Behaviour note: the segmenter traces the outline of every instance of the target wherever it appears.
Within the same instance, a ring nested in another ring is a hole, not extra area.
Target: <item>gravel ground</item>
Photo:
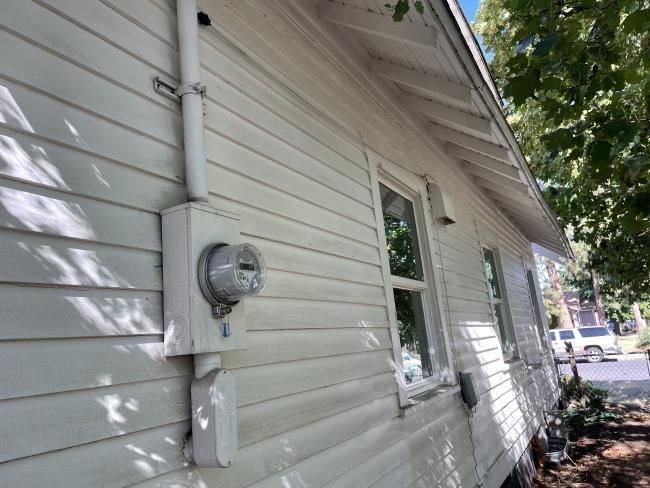
[[[623,416],[622,420],[609,422],[581,429],[570,434],[571,442],[569,454],[575,464],[567,461],[559,465],[549,464],[539,470],[533,483],[533,488],[595,488],[599,487],[620,488],[643,488],[650,487],[650,403],[644,406],[610,405],[608,410]]]

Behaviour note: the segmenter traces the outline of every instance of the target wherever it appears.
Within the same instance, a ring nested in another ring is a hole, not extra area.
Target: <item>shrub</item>
[[[603,410],[609,393],[606,390],[595,388],[590,381],[581,381],[579,388],[573,376],[568,375],[563,377],[562,385],[566,398],[569,403],[569,409],[599,410]]]
[[[562,384],[568,404],[566,409],[563,414],[563,418],[567,425],[575,429],[602,423],[609,420],[620,420],[621,417],[605,410],[605,405],[608,395],[606,390],[595,388],[590,381],[584,381],[578,386],[573,376],[564,376],[562,380]]]
[[[650,347],[650,326],[646,326],[641,332],[639,335],[638,347]]]

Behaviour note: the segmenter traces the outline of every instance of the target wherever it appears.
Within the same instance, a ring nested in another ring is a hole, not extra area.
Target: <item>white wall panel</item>
[[[538,348],[522,260],[531,260],[527,241],[454,165],[446,164],[380,101],[383,96],[348,63],[359,54],[336,52],[332,30],[315,21],[312,2],[200,2],[213,17],[213,28],[199,28],[202,77],[207,86],[205,131],[211,204],[240,214],[242,238],[261,248],[270,270],[267,290],[247,303],[248,349],[223,354],[222,361],[236,376],[240,453],[232,469],[212,470],[188,466],[181,452],[190,414],[188,391],[192,370],[191,358],[164,358],[162,340],[162,293],[159,210],[181,203],[185,196],[179,105],[153,93],[151,78],[178,79],[175,2],[110,0],[10,0],[0,24],[0,272],[0,438],[13,440],[0,446],[0,478],[9,487],[70,486],[142,487],[347,486],[474,487],[477,471],[491,483],[511,466],[525,448],[541,408],[553,402],[553,366],[547,354],[538,370],[503,362],[493,322],[482,261],[481,238],[493,235],[502,253],[506,285],[520,346],[531,352]],[[459,222],[430,235],[456,367],[473,373],[481,400],[473,420],[469,421],[455,389],[448,389],[400,415],[366,148],[420,175],[426,172],[452,194]],[[411,54],[378,41],[374,47],[400,57]],[[471,426],[478,466],[474,464]]]

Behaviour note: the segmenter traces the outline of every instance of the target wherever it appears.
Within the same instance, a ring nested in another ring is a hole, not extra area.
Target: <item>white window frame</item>
[[[412,404],[411,398],[444,385],[451,385],[456,383],[453,367],[448,328],[446,324],[440,285],[433,267],[439,266],[430,244],[433,222],[431,210],[424,202],[428,202],[425,176],[418,176],[374,154],[369,151],[369,165],[381,263],[388,311],[388,315],[400,404],[402,407]],[[431,357],[432,366],[440,368],[441,374],[431,376],[416,384],[406,385],[402,360],[401,343],[398,329],[393,288],[420,292],[428,344],[430,349],[437,342],[432,340],[432,332],[442,333],[443,350],[437,352],[440,356],[444,355],[444,361],[435,362]],[[388,187],[413,203],[420,255],[422,263],[423,281],[391,275],[384,225],[379,183]]]
[[[529,294],[534,319],[536,323],[536,327],[542,349],[552,350],[552,346],[549,342],[547,333],[548,328],[544,320],[544,316],[545,311],[540,288],[539,288],[535,269],[530,265],[525,262],[522,258]],[[532,279],[529,279],[529,272]]]
[[[486,282],[493,319],[493,325],[499,344],[499,348],[505,362],[512,362],[520,359],[520,350],[512,316],[506,288],[502,264],[498,247],[494,244],[488,241],[483,240],[481,243],[481,255]],[[496,276],[501,294],[501,298],[494,298],[487,274],[485,271],[486,265],[484,249],[492,251],[494,258],[495,270]],[[501,304],[502,318],[505,322],[504,326],[508,328],[512,334],[514,345],[514,351],[507,353],[503,351],[501,338],[496,311],[496,304]]]

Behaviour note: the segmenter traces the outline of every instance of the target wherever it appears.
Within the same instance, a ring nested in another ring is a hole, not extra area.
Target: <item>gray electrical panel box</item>
[[[191,202],[162,211],[163,284],[164,300],[164,334],[165,354],[168,356],[227,351],[245,348],[245,300],[238,304],[229,315],[222,318],[216,318],[213,313],[213,307],[202,293],[198,279],[199,263],[202,252],[208,247],[217,243],[232,245],[240,244],[239,216],[217,209],[203,203]]]

